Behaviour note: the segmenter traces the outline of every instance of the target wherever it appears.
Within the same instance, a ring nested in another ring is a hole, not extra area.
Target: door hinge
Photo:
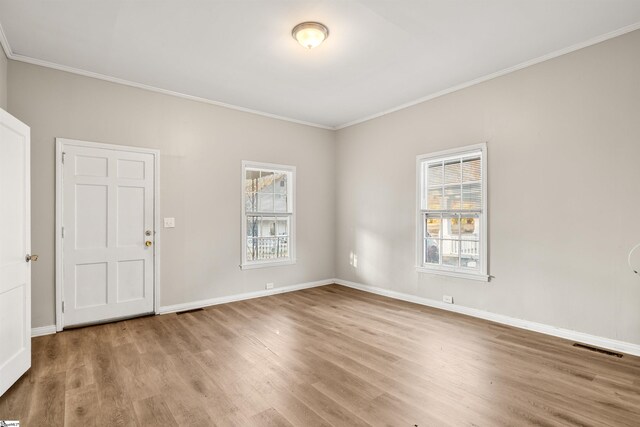
[[[66,153],[64,152],[62,152],[62,162],[64,165],[65,161],[65,157]]]
[[[65,234],[64,231],[64,225],[62,228],[62,232],[61,233],[63,239]]]
[[[66,302],[62,301],[62,313],[66,312],[65,311],[65,303]]]

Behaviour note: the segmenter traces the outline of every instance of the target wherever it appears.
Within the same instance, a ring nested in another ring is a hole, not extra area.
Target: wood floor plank
[[[125,395],[134,397],[137,399],[144,399],[151,397],[160,393],[162,389],[162,384],[159,378],[158,372],[147,365],[139,353],[135,344],[127,342],[118,346],[114,349],[115,363],[115,367],[120,373],[122,387]]]
[[[24,426],[128,426],[151,425],[228,426],[348,426],[369,425],[416,426],[435,425],[638,426],[640,418],[640,358],[631,356],[613,357],[574,347],[570,341],[334,285],[210,307],[185,314],[148,317],[66,331],[33,339],[33,368],[0,398],[0,418],[19,419]]]
[[[293,426],[274,408],[270,408],[257,414],[252,417],[252,422],[256,425],[272,427],[288,427]]]
[[[363,419],[343,406],[340,402],[335,401],[311,385],[305,384],[301,385],[295,384],[288,384],[290,390],[306,405],[332,425],[337,426],[364,426],[369,425]]]
[[[67,390],[65,396],[65,412],[64,423],[65,427],[88,427],[97,426],[98,418],[97,403],[98,397],[95,384],[91,384],[86,386],[73,388]]]
[[[40,426],[60,426],[64,425],[65,409],[65,372],[59,372],[43,376],[38,377],[33,389],[33,395],[27,420],[27,425]]]
[[[134,408],[139,425],[144,427],[149,426],[149,427],[177,425],[176,421],[173,417],[163,397],[161,396],[154,396],[134,402]]]
[[[257,384],[257,389],[272,406],[275,409],[292,424],[298,426],[321,427],[331,426],[330,424],[299,399],[285,387],[277,384],[269,378]]]
[[[10,389],[6,391],[4,395],[0,397],[0,419],[9,420],[26,420],[31,406],[31,402],[33,398],[35,381],[32,375],[34,371],[30,370],[19,379]]]

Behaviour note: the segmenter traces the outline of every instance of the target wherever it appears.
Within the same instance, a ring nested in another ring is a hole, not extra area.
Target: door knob
[[[152,242],[148,240],[146,241],[145,242],[145,246],[148,247],[152,246]]]
[[[38,260],[38,255],[33,255],[27,254],[25,257],[25,261],[27,262],[34,261],[34,262]]]

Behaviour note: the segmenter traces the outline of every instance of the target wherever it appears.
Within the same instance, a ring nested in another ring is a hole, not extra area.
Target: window
[[[486,163],[486,144],[471,146],[417,157],[418,195],[418,231],[417,246],[418,262],[417,267],[419,271],[487,281],[487,248]]]
[[[243,161],[242,188],[243,195],[242,216],[242,269],[253,268],[295,263],[295,167]]]

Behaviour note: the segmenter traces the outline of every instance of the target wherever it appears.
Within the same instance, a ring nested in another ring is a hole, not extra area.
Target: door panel
[[[73,299],[75,302],[74,309],[91,308],[108,304],[107,296],[108,292],[108,263],[103,262],[99,263],[75,264],[75,283]]]
[[[140,236],[143,236],[145,231],[145,187],[118,187],[117,192],[117,219],[117,243],[118,247],[126,247],[137,246],[140,242]]]
[[[64,238],[62,242],[63,254],[63,274],[64,326],[85,324],[149,313],[153,312],[154,252],[154,154],[108,148],[81,145],[65,142],[63,146],[64,157],[62,193]],[[152,245],[146,246],[145,241],[150,241]]]
[[[107,248],[108,224],[107,226],[108,185],[89,185],[77,184],[75,187],[75,222],[75,243],[76,249]]]
[[[145,296],[144,280],[145,272],[145,260],[132,260],[128,261],[118,261],[118,278],[117,301],[122,302],[133,301],[143,299]]]
[[[108,163],[108,157],[99,157],[79,155],[75,157],[75,176],[84,176],[107,177],[108,173],[107,167]]]
[[[30,251],[30,199],[29,176],[30,131],[28,127],[0,108],[0,396],[29,368],[31,363],[30,266],[25,257]]]
[[[14,321],[14,328],[3,328],[0,332],[0,339],[2,343],[0,347],[0,361],[8,361],[18,354],[25,346],[23,330],[24,330],[24,319],[19,316]],[[10,313],[14,306],[23,306],[26,295],[25,294],[24,286],[18,286],[4,292],[0,301],[0,313]]]
[[[140,161],[132,160],[128,160],[118,159],[118,178],[131,179],[140,180],[144,179],[145,175],[145,166],[144,162]]]

